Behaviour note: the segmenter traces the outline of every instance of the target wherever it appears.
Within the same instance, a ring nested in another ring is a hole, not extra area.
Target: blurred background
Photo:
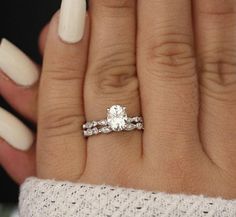
[[[50,20],[51,17],[59,8],[61,0],[17,0],[19,1],[11,0],[1,0],[0,9],[0,38],[6,38],[12,42],[16,45],[26,53],[34,60],[39,63],[41,62],[41,58],[38,51],[38,37],[41,30]],[[17,204],[18,196],[18,187],[8,176],[0,164],[0,216],[3,217],[8,216],[9,211],[13,205],[11,204]],[[14,112],[0,96],[0,106],[6,108],[13,113]]]

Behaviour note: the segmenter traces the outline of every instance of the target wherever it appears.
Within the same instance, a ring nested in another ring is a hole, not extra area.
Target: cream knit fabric
[[[58,182],[51,180],[42,180],[34,178],[30,178],[21,186],[20,201],[20,217],[89,217],[87,216],[96,217],[150,217],[177,217],[181,216],[188,217],[236,217],[236,200],[225,200],[218,198],[209,198],[202,196],[196,196],[178,195],[152,192],[146,192],[146,191],[113,187],[105,185],[97,186],[85,184],[76,184],[68,182]]]

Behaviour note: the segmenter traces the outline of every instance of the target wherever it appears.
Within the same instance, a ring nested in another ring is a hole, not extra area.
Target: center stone
[[[125,129],[127,120],[128,118],[126,111],[126,108],[119,105],[115,105],[113,106],[107,110],[107,120],[108,124],[114,132],[115,131],[123,131],[121,130]]]

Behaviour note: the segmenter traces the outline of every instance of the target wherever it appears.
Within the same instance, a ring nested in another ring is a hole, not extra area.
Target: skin
[[[38,129],[36,149],[36,174],[39,178],[65,180],[95,184],[106,184],[173,193],[202,194],[215,197],[220,196],[228,199],[236,197],[236,79],[235,69],[236,41],[236,0],[195,0],[191,1],[187,0],[152,0],[146,1],[124,0],[120,1],[110,0],[91,0],[84,38],[78,43],[71,45],[62,42],[57,35],[58,15],[54,16],[50,24],[44,55],[44,61],[39,89],[38,108],[35,101],[37,90],[33,88],[28,90],[25,108],[6,92],[7,85],[1,81],[1,92],[18,111],[38,123]],[[130,116],[142,114],[144,118],[145,128],[143,133],[137,131],[95,136],[85,140],[81,132],[81,125],[87,120],[96,120],[104,118],[106,108],[114,104],[126,105]],[[4,143],[0,145],[1,162],[16,179],[17,175],[2,158]],[[12,83],[9,89],[12,94],[17,89]],[[29,175],[34,175],[33,170],[25,169]],[[22,157],[22,162],[34,152]]]

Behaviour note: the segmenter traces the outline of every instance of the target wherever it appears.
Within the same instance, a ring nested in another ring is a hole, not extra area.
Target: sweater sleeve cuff
[[[198,196],[190,195],[161,193],[115,187],[104,185],[94,185],[66,182],[62,182],[51,180],[43,180],[35,178],[28,178],[21,187],[20,196],[19,211],[21,217],[57,217],[61,216],[68,217],[74,217],[78,216],[82,217],[95,216],[105,217],[118,216],[124,216],[129,217],[138,216],[142,217],[151,216],[177,216],[206,217],[236,217],[236,200],[225,200],[221,198],[213,198],[205,197],[202,195]]]

